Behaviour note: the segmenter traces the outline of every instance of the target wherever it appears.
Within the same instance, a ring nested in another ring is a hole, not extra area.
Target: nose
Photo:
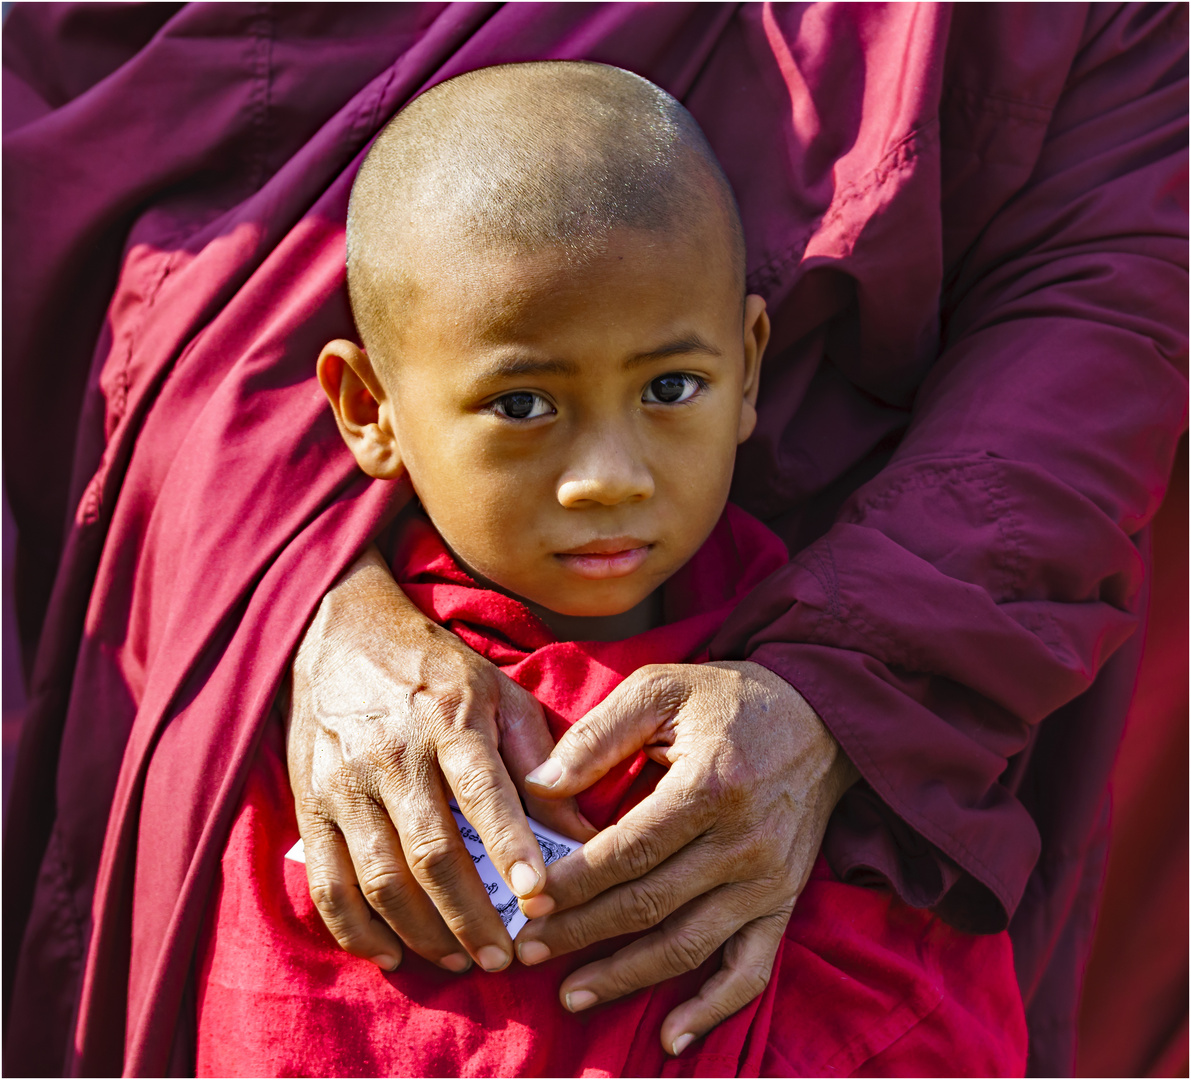
[[[582,443],[558,481],[557,498],[564,508],[580,508],[589,505],[611,506],[648,499],[654,494],[654,483],[651,471],[642,460],[631,438],[625,438],[623,432],[605,429]]]

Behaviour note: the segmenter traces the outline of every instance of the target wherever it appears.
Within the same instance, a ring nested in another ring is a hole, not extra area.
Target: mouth
[[[581,577],[594,580],[623,577],[633,573],[643,564],[652,548],[652,544],[633,537],[617,537],[593,541],[565,552],[556,553],[554,557],[560,561],[567,569]]]

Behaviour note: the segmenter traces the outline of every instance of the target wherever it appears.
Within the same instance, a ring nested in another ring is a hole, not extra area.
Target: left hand
[[[564,981],[559,994],[565,1007],[576,1012],[694,969],[723,944],[723,964],[695,996],[669,1013],[660,1032],[663,1048],[674,1055],[760,994],[767,984],[781,936],[817,855],[828,818],[841,795],[859,775],[803,696],[778,676],[751,661],[697,665],[655,665],[638,670],[564,735],[546,762],[527,777],[529,789],[551,798],[573,797],[638,748],[670,768],[651,795],[579,850],[549,867],[545,891],[521,905],[532,920],[516,939],[520,961],[533,964],[624,933],[657,928],[609,957],[578,969]]]

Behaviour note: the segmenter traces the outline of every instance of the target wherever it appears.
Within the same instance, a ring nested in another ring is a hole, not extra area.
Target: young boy
[[[385,480],[409,476],[428,521],[408,528],[391,559],[395,575],[414,602],[543,701],[556,738],[642,664],[698,661],[734,603],[787,561],[782,542],[727,501],[736,448],[753,431],[760,362],[769,334],[763,299],[745,294],[743,238],[731,191],[693,120],[677,102],[637,76],[595,64],[541,63],[492,68],[455,78],[420,97],[378,138],[356,180],[348,223],[348,274],[353,309],[365,346],[334,340],[319,357],[319,375],[346,443],[365,473]],[[282,857],[298,836],[278,741],[262,750],[226,848],[220,891],[199,956],[199,1074],[506,1075],[882,1072],[1012,1073],[1024,1068],[1024,1024],[1007,937],[968,937],[882,893],[839,884],[820,862],[800,899],[764,994],[669,1065],[656,1036],[662,1018],[709,976],[706,968],[584,1014],[563,1012],[556,998],[566,972],[613,950],[603,945],[533,966],[455,975],[412,955],[392,974],[339,950],[317,919],[300,867]],[[646,795],[662,770],[639,753],[579,797],[584,815],[601,828]]]

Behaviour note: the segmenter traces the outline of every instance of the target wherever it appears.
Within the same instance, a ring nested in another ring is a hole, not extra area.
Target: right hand
[[[513,957],[511,941],[480,880],[447,804],[451,795],[480,836],[494,865],[517,896],[537,896],[545,884],[545,864],[519,800],[520,791],[531,814],[563,833],[585,841],[595,833],[571,800],[561,803],[537,799],[524,790],[524,775],[547,757],[554,745],[539,702],[449,632],[430,621],[404,596],[376,548],[372,546],[325,597],[295,656],[287,724],[287,759],[312,900],[328,928],[344,949],[391,971],[401,962],[403,944],[449,971],[466,971],[474,960],[487,970],[502,970]]]

